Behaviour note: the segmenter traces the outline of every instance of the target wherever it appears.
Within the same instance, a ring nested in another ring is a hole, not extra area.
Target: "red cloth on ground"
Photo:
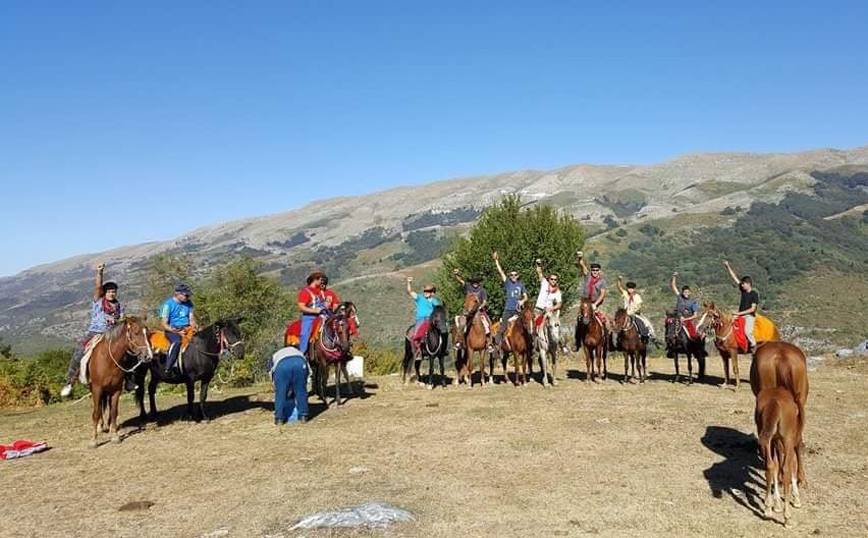
[[[23,457],[48,449],[48,445],[47,442],[35,442],[24,440],[19,440],[12,443],[12,445],[0,445],[0,460],[13,459]]]

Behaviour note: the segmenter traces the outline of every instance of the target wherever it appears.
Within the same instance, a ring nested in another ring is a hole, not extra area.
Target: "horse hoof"
[[[111,442],[116,444],[121,442],[122,440],[122,439],[119,434],[115,434],[111,439]]]
[[[792,506],[795,508],[802,508],[803,506],[800,500],[798,499],[794,499],[792,503]]]
[[[89,447],[93,449],[97,448],[99,444],[97,440],[91,440],[88,444]]]
[[[432,390],[434,389],[434,385],[432,384],[428,384],[430,385],[427,385],[428,390]]]

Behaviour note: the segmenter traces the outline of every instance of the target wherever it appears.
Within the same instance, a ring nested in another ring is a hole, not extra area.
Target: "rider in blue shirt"
[[[174,366],[180,352],[182,333],[190,327],[197,328],[194,315],[194,308],[190,298],[193,294],[189,286],[181,282],[175,287],[173,296],[165,300],[160,309],[160,316],[165,336],[170,342],[170,347],[166,362],[165,372],[168,374]]]

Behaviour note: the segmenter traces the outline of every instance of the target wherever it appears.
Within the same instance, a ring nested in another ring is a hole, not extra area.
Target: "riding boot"
[[[125,373],[124,376],[125,380],[124,381],[124,390],[128,392],[135,391],[138,387],[135,381],[133,373]]]

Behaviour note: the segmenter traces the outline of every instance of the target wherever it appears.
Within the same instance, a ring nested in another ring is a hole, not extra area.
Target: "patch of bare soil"
[[[826,364],[811,373],[806,436],[809,488],[803,492],[804,509],[794,510],[791,530],[761,517],[763,478],[755,447],[752,394],[746,382],[737,393],[711,384],[672,384],[673,362],[655,358],[648,367],[654,374],[647,384],[584,383],[584,363],[570,362],[558,388],[494,386],[483,389],[401,387],[397,377],[369,378],[365,397],[350,400],[344,408],[325,410],[318,406],[309,425],[273,426],[269,386],[213,394],[210,424],[180,423],[182,397],[161,394],[162,422],[136,432],[134,403],[125,396],[121,411],[126,437],[122,443],[88,448],[89,401],[0,415],[0,443],[16,439],[47,440],[53,449],[24,459],[0,463],[0,536],[79,536],[285,536],[718,536],[867,536],[868,530],[868,368],[864,363]],[[292,524],[312,512],[375,501],[411,510],[417,521],[378,530],[290,531]],[[720,372],[719,358],[711,357],[708,366],[712,374]]]

